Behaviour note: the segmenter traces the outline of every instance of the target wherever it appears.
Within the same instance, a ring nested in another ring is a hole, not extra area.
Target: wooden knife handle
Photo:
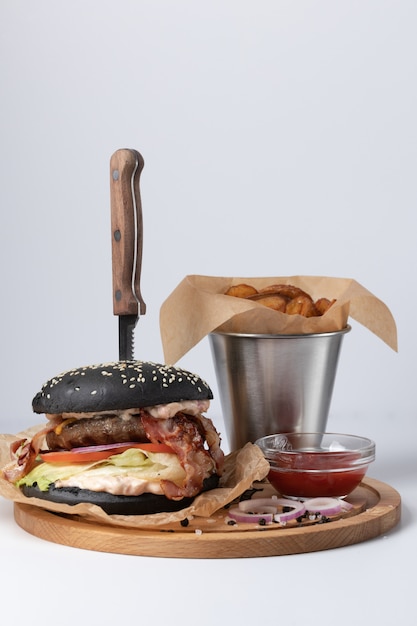
[[[113,315],[136,315],[146,313],[146,306],[141,295],[140,284],[143,239],[142,210],[139,185],[140,175],[144,165],[143,159],[138,151],[127,149],[120,149],[113,154],[110,161],[112,253]]]

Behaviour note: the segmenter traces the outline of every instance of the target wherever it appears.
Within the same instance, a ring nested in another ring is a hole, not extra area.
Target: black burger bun
[[[137,496],[114,495],[106,492],[97,492],[85,489],[80,489],[76,487],[65,487],[57,488],[52,484],[47,491],[42,491],[36,486],[22,486],[21,491],[27,497],[34,497],[61,504],[76,505],[82,503],[92,504],[101,507],[107,515],[142,515],[175,512],[186,508],[192,504],[195,498],[184,498],[180,500],[171,500],[162,495],[147,493]],[[218,487],[219,477],[215,473],[204,480],[202,492]]]
[[[188,400],[209,400],[214,397],[208,384],[197,375],[177,367],[136,360],[104,363],[86,366],[66,371],[52,378],[43,385],[41,391],[32,399],[33,412],[50,414],[96,412],[139,408]]]

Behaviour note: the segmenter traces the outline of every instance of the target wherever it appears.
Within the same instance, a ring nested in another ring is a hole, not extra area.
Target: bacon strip
[[[196,421],[179,412],[175,417],[166,419],[155,419],[145,413],[142,416],[142,423],[149,439],[154,443],[164,443],[170,446],[177,455],[186,475],[183,486],[179,486],[172,482],[165,480],[161,481],[161,486],[167,498],[174,500],[179,500],[185,497],[193,497],[202,491],[204,479],[216,472],[217,466],[209,451],[205,449],[205,429],[200,427],[205,425],[199,420]]]
[[[200,414],[196,417],[200,422],[204,430],[207,443],[209,448],[209,452],[215,462],[217,474],[221,476],[223,472],[224,462],[224,454],[220,447],[221,441],[220,435],[215,428],[211,419]]]
[[[26,439],[17,440],[11,443],[10,450],[12,461],[3,468],[3,477],[10,482],[15,482],[31,471],[36,464],[36,460],[45,438],[46,434],[56,427],[56,421],[47,424],[43,429],[42,429],[35,434],[32,440]]]

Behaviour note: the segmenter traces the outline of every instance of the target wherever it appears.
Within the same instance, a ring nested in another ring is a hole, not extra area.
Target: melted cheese
[[[77,420],[76,419],[75,417],[70,417],[61,422],[55,429],[55,433],[58,435],[60,435],[61,434],[64,427],[70,423],[71,423]]]

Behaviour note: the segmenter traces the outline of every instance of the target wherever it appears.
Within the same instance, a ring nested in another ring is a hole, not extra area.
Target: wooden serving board
[[[353,505],[349,513],[325,523],[308,522],[304,525],[295,522],[284,526],[274,524],[262,527],[254,524],[238,524],[233,526],[227,524],[227,511],[223,510],[208,520],[192,520],[185,528],[180,524],[173,530],[146,530],[106,525],[88,521],[78,516],[70,516],[54,513],[41,508],[19,503],[14,504],[15,520],[22,529],[39,538],[55,543],[82,549],[111,553],[145,556],[186,558],[233,558],[275,556],[305,553],[337,548],[362,542],[384,534],[399,522],[401,514],[401,499],[398,492],[382,482],[368,478],[349,496],[348,501]]]

